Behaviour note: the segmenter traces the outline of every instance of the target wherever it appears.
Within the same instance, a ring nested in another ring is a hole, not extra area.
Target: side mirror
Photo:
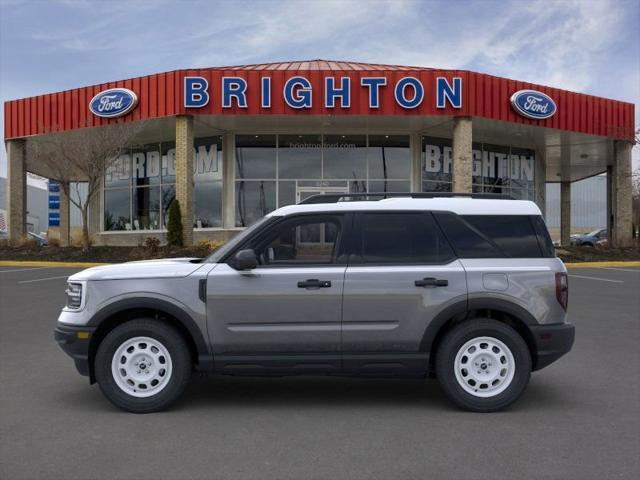
[[[234,258],[234,265],[233,265],[236,270],[250,270],[256,268],[258,264],[256,255],[253,249],[245,249],[237,252]]]

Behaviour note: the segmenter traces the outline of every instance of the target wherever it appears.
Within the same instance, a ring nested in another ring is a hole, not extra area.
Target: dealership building
[[[207,239],[225,239],[272,210],[321,193],[386,192],[491,192],[534,201],[545,211],[545,183],[559,182],[561,240],[569,243],[572,182],[607,172],[607,221],[613,244],[625,245],[631,242],[631,150],[634,140],[634,104],[469,71],[315,60],[174,71],[5,102],[5,136],[8,164],[7,206],[10,239],[20,239],[26,230],[26,173],[30,172],[57,181],[83,182],[85,177],[55,179],[44,163],[28,156],[28,144],[86,128],[87,133],[114,123],[136,125],[137,136],[107,168],[89,211],[89,230],[97,244],[136,245],[150,236],[165,238],[169,203],[175,198],[180,201],[185,244]],[[70,203],[61,188],[52,219],[63,244],[69,241]]]

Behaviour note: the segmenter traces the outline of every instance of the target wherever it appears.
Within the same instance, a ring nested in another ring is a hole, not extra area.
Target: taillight
[[[568,303],[568,278],[566,273],[562,272],[555,273],[556,289],[556,296],[557,300],[562,307],[566,312]]]

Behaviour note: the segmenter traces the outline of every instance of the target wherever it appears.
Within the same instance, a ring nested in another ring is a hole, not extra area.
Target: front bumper
[[[58,324],[54,331],[54,337],[56,341],[60,346],[64,352],[68,354],[74,361],[76,368],[82,376],[90,376],[89,351],[90,340],[95,328],[82,326],[81,327],[62,325]]]
[[[537,354],[533,370],[539,370],[549,365],[571,350],[574,342],[575,334],[575,326],[571,323],[564,323],[560,324],[542,325],[530,326],[533,335]]]

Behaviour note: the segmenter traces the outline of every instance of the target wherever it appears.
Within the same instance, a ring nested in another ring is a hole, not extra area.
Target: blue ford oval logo
[[[138,99],[136,94],[131,90],[123,88],[112,88],[101,92],[92,98],[89,104],[89,108],[94,115],[105,118],[113,118],[122,116],[128,113],[137,105]]]
[[[521,90],[514,93],[511,97],[511,103],[514,109],[521,115],[528,118],[541,120],[550,118],[556,113],[557,107],[554,101],[546,94],[532,90]]]

